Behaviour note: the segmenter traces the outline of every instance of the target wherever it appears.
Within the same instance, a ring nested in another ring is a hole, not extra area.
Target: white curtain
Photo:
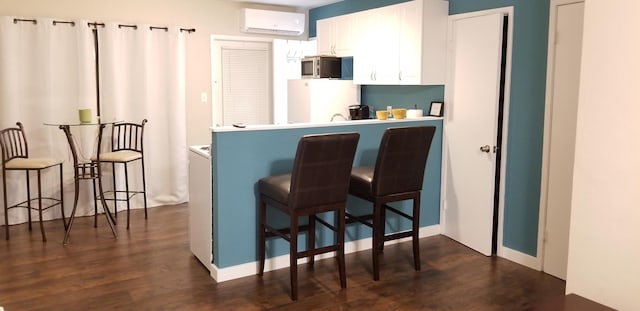
[[[45,124],[78,123],[78,109],[91,108],[96,115],[96,76],[94,38],[87,21],[74,20],[73,24],[53,19],[37,18],[35,22],[16,17],[0,17],[0,128],[13,127],[18,120],[24,124],[31,156],[50,156],[64,159],[65,212],[69,215],[73,204],[74,184],[71,154],[63,132],[55,126]],[[145,129],[145,164],[148,204],[152,206],[185,202],[187,197],[187,165],[186,161],[184,35],[179,29],[150,30],[149,26],[138,25],[135,29],[108,23],[103,27],[98,27],[100,48],[100,91],[102,120],[113,121],[141,122],[145,118],[149,120]],[[72,128],[81,160],[89,159],[95,151],[96,127]],[[24,174],[9,174],[7,182],[9,204],[25,200]],[[81,182],[77,216],[93,214],[93,202],[90,182]],[[57,195],[58,180],[56,171],[52,170],[43,176],[43,193]],[[9,210],[9,225],[27,221],[27,211],[23,209]],[[130,167],[130,177],[134,187],[140,187],[141,178],[138,167]],[[44,219],[53,219],[62,216],[58,207],[45,212]],[[132,208],[143,207],[140,195]],[[105,187],[111,187],[110,176],[105,176]],[[4,208],[0,212],[4,224]],[[104,133],[109,134],[109,126]]]
[[[154,28],[150,25],[138,24],[135,28],[116,23],[106,23],[105,28],[98,28],[101,90],[101,114],[103,120],[121,120],[139,123],[145,118],[149,120],[145,128],[145,163],[148,197],[148,205],[153,206],[180,203],[187,201],[187,190],[188,171],[186,138],[185,65],[185,34],[175,27],[161,28]],[[130,178],[130,187],[141,189],[139,169],[129,169],[130,173],[135,172],[135,184],[131,184],[133,177]],[[134,208],[142,207],[141,195]]]

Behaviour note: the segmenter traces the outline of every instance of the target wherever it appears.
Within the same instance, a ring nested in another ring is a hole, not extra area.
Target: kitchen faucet
[[[344,118],[342,119],[346,121],[347,120],[345,116],[340,113],[336,113],[331,117],[330,121],[333,122],[335,117],[337,117],[338,116]]]

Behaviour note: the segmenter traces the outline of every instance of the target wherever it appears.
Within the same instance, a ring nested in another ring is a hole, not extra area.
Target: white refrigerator
[[[287,113],[288,119],[288,123],[326,123],[332,121],[341,121],[349,119],[349,106],[360,104],[360,85],[354,84],[352,80],[320,79],[298,79],[296,80],[288,80]]]

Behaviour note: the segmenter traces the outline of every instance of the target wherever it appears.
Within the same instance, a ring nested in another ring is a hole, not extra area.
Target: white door
[[[584,3],[572,3],[552,7],[555,11],[556,20],[554,36],[555,42],[552,53],[552,83],[550,107],[550,118],[547,186],[546,217],[543,264],[543,271],[562,279],[566,279],[571,207],[572,185],[579,85],[581,54]]]
[[[494,148],[497,144],[498,108],[499,103],[503,24],[503,13],[492,14],[465,18],[450,17],[450,48],[448,59],[447,93],[444,128],[445,142],[445,163],[444,176],[445,181],[443,209],[444,227],[444,234],[485,255],[491,255],[492,247],[496,157]]]
[[[230,125],[234,123],[257,124],[273,124],[272,59],[272,47],[270,42],[261,42],[226,40],[213,40],[212,49],[212,66],[214,101],[216,106],[213,110],[218,114],[214,118],[215,124],[224,125]]]

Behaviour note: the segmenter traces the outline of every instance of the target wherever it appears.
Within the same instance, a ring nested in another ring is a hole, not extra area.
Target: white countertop
[[[398,120],[391,118],[392,119],[382,120],[374,119],[356,120],[338,121],[322,123],[303,123],[281,124],[248,125],[246,127],[242,128],[231,126],[226,126],[210,127],[211,132],[223,132],[246,131],[276,130],[282,129],[303,128],[321,127],[342,126],[349,126],[363,124],[392,123],[398,123],[428,120],[442,120],[442,117],[420,117],[418,118],[404,119]]]

